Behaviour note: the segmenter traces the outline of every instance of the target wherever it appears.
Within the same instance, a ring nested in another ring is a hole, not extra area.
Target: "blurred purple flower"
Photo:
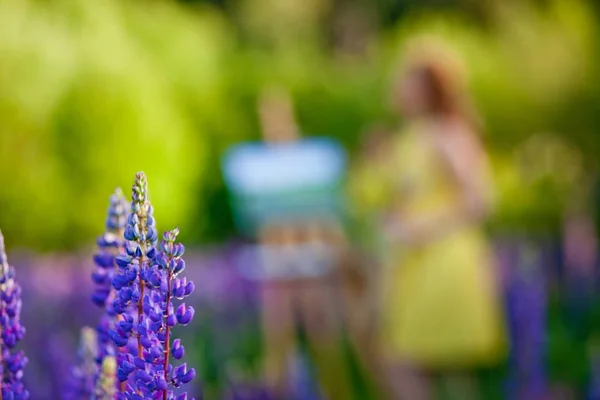
[[[544,256],[541,246],[522,239],[503,243],[499,248],[500,262],[505,274],[505,297],[510,345],[509,363],[510,369],[507,384],[510,398],[521,399],[542,399],[547,395],[545,362],[546,354],[546,317],[547,299],[546,280],[544,274]]]
[[[109,336],[110,330],[114,328],[117,314],[113,307],[115,292],[111,284],[115,273],[115,257],[123,250],[124,242],[123,236],[126,223],[129,206],[120,188],[117,188],[110,199],[105,231],[97,240],[98,250],[93,259],[97,269],[92,273],[92,280],[96,286],[91,300],[96,304],[104,309],[104,314],[97,326],[98,352],[95,357],[100,366],[105,356],[115,356],[115,348]]]
[[[15,269],[9,265],[5,251],[3,235],[0,231],[0,306],[1,356],[0,370],[3,378],[0,383],[2,398],[19,400],[29,398],[29,393],[25,388],[22,381],[24,368],[28,361],[23,351],[14,351],[16,344],[25,336],[25,329],[21,322],[20,317],[22,304],[21,295],[21,287],[15,280]]]
[[[31,393],[31,398],[38,400],[53,400],[62,398],[72,365],[76,362],[77,334],[81,326],[94,325],[100,316],[97,308],[89,300],[93,286],[88,274],[93,265],[89,254],[68,256],[56,255],[37,257],[22,254],[17,259],[23,287],[23,302],[28,305],[23,310],[22,319],[28,328],[26,348],[30,360],[25,381]],[[57,287],[57,291],[52,291],[52,287]]]
[[[98,350],[98,340],[95,330],[89,327],[84,327],[81,331],[79,348],[78,353],[78,364],[71,368],[69,380],[66,383],[65,392],[63,395],[63,400],[71,400],[90,399],[94,393],[96,384],[95,381],[99,370],[96,361]]]

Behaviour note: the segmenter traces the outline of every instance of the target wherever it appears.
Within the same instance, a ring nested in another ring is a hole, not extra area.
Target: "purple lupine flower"
[[[21,308],[22,304],[21,297],[21,288],[15,280],[15,271],[13,267],[8,264],[7,257],[5,252],[3,235],[0,230],[0,305],[1,355],[2,357],[0,366],[2,375],[1,388],[2,399],[13,399],[17,400],[29,398],[29,393],[25,388],[22,382],[23,370],[28,361],[22,350],[14,353],[14,347],[25,336],[25,329],[20,320]]]
[[[81,330],[78,354],[78,364],[72,368],[70,376],[63,398],[66,400],[71,400],[90,399],[95,390],[95,381],[98,371],[98,367],[96,362],[96,358],[98,353],[98,341],[96,332],[93,328],[85,327]]]
[[[116,256],[123,245],[123,235],[128,213],[129,206],[120,188],[117,188],[110,198],[110,204],[106,224],[106,229],[103,235],[97,239],[98,251],[94,256],[94,262],[97,268],[92,275],[92,279],[96,286],[92,299],[94,303],[101,307],[109,305],[109,296],[111,292],[111,281],[114,274],[114,265]]]
[[[97,239],[98,251],[94,256],[94,262],[97,268],[92,274],[92,279],[95,285],[92,301],[100,307],[104,308],[105,312],[96,328],[98,335],[98,352],[96,356],[97,363],[101,366],[104,356],[115,354],[114,346],[108,334],[116,322],[116,313],[113,307],[115,292],[111,284],[115,273],[115,258],[124,249],[124,240],[123,236],[127,218],[129,206],[120,188],[117,188],[111,196],[106,223],[106,231]]]
[[[109,332],[110,337],[117,347],[125,349],[117,355],[117,376],[121,384],[121,398],[132,399],[140,398],[140,390],[134,378],[131,374],[134,370],[134,360],[144,358],[143,349],[148,348],[147,339],[143,333],[147,317],[144,310],[144,303],[145,291],[148,285],[146,278],[154,257],[157,234],[152,208],[148,199],[147,180],[144,172],[138,172],[136,176],[132,190],[131,212],[128,216],[124,236],[127,241],[124,253],[117,256],[116,263],[119,268],[112,280],[112,284],[116,292],[113,308],[115,312],[120,315],[119,321]],[[132,341],[137,339],[137,347],[132,348]]]
[[[165,233],[161,242],[152,267],[147,271],[147,281],[151,286],[151,291],[144,296],[144,312],[148,317],[139,328],[139,332],[144,338],[145,346],[144,357],[135,359],[136,377],[140,391],[147,398],[156,398],[165,400],[180,399],[187,399],[187,393],[183,392],[176,397],[173,390],[192,381],[197,373],[193,368],[188,368],[186,362],[174,367],[170,359],[182,360],[185,352],[180,339],[176,339],[171,342],[171,328],[177,325],[186,325],[191,322],[194,315],[194,308],[181,303],[175,310],[173,299],[183,300],[194,291],[194,283],[179,275],[185,270],[185,263],[182,257],[184,253],[184,245],[175,242],[179,232],[177,228]]]
[[[501,266],[505,269],[505,305],[507,313],[507,324],[510,347],[508,362],[509,370],[506,383],[509,398],[522,399],[537,399],[546,398],[547,382],[545,363],[545,337],[547,298],[547,293],[542,267],[549,264],[543,262],[543,252],[539,247],[531,243],[509,242],[499,248]]]

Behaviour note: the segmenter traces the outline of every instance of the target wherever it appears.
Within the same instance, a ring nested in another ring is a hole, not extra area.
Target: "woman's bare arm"
[[[462,216],[469,220],[479,220],[490,214],[493,203],[493,194],[490,182],[491,176],[491,167],[485,151],[475,134],[466,127],[459,123],[450,123],[443,129],[446,131],[436,133],[436,142],[441,156],[448,168],[450,174],[459,187],[461,196]]]

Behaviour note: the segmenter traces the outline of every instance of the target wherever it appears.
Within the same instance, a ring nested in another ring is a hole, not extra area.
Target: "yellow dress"
[[[496,283],[491,251],[485,236],[480,227],[467,224],[439,238],[418,247],[404,247],[392,244],[383,277],[382,348],[384,356],[411,362],[420,367],[434,369],[474,367],[496,362],[503,356],[505,348],[502,307]],[[387,179],[396,187],[395,208],[400,210],[399,221],[415,218],[421,220],[452,211],[459,200],[460,190],[427,135],[420,134],[423,127],[415,126],[396,137],[390,156],[392,161]]]

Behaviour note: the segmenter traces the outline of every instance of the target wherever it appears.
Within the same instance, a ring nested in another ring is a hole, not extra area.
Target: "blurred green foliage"
[[[136,171],[145,170],[149,177],[152,197],[160,227],[166,229],[176,221],[185,226],[185,230],[196,229],[203,219],[192,221],[187,215],[194,215],[200,199],[192,194],[206,172],[208,147],[202,137],[206,135],[201,110],[212,107],[217,96],[223,55],[228,46],[223,21],[213,13],[194,14],[168,4],[157,3],[141,7],[135,3],[111,1],[95,4],[83,0],[48,2],[3,2],[0,6],[0,170],[0,222],[13,244],[45,249],[79,244],[101,231],[108,195],[117,184],[128,190]]]
[[[466,60],[475,101],[486,125],[485,139],[493,155],[499,186],[499,210],[492,224],[499,229],[555,230],[575,191],[592,177],[600,144],[595,133],[600,102],[598,15],[590,3],[577,0],[482,2],[452,2],[452,8],[426,1],[420,9],[407,3],[367,2],[244,0],[224,2],[163,2],[59,0],[51,2],[9,0],[0,4],[0,223],[11,245],[46,250],[82,245],[100,231],[108,196],[117,184],[128,190],[136,170],[146,170],[160,230],[179,224],[187,242],[217,241],[234,233],[219,167],[222,150],[241,140],[259,137],[254,101],[262,85],[274,82],[288,86],[293,94],[300,123],[307,134],[331,135],[340,139],[355,155],[361,134],[375,122],[392,120],[385,101],[390,69],[406,41],[417,34],[436,34],[457,48]],[[396,10],[393,22],[383,18],[390,9]]]

